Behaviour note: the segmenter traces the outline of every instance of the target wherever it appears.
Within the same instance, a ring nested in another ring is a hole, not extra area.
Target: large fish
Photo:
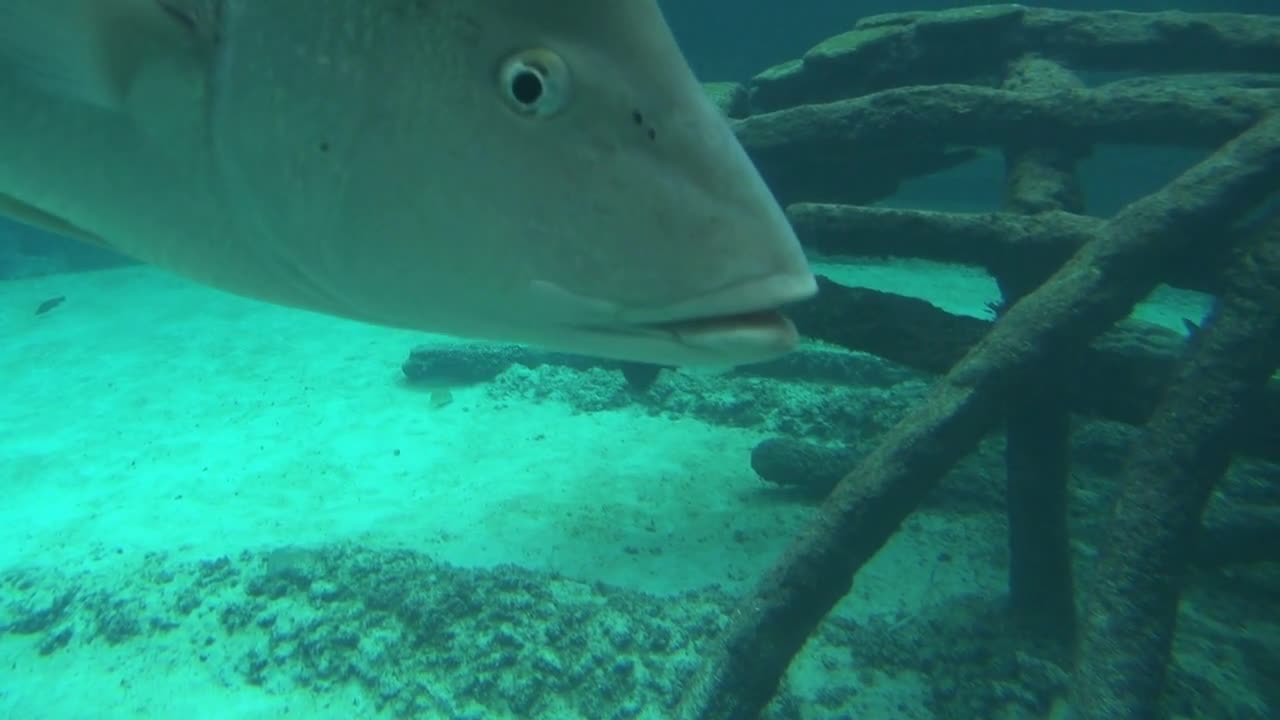
[[[0,5],[0,211],[29,223],[95,242],[219,288],[264,300],[392,326],[471,337],[532,343],[567,351],[652,363],[729,365],[764,360],[794,347],[797,332],[776,308],[813,295],[816,284],[785,217],[729,128],[696,82],[654,0],[1,0]]]

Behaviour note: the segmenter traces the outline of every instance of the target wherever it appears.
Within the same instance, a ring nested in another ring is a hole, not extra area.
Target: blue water
[[[755,717],[692,712],[694,678],[705,678],[726,630],[762,606],[756,594],[833,512],[830,490],[931,397],[942,372],[1015,302],[994,272],[1010,263],[957,262],[955,244],[983,242],[901,225],[903,252],[883,238],[831,238],[796,220],[815,271],[832,286],[900,304],[838,306],[829,290],[793,312],[804,342],[781,361],[716,372],[651,367],[376,327],[235,297],[2,216],[0,223],[0,720],[167,718],[679,719]],[[1222,294],[1220,277],[1194,258],[1162,270],[1164,280],[1093,353],[1069,342],[1051,370],[1072,377],[1070,433],[1047,430],[1023,464],[1064,480],[1065,504],[1040,518],[1070,532],[1054,549],[1069,556],[1071,573],[1035,575],[1045,587],[1012,590],[1009,472],[1011,452],[1002,420],[868,551],[860,543],[893,513],[891,501],[866,515],[845,540],[863,561],[839,601],[803,594],[767,628],[817,626],[773,674],[766,658],[737,658],[748,682],[721,695],[763,688],[768,720],[903,720],[1164,718],[1266,720],[1280,715],[1280,377],[1251,390],[1225,443],[1230,460],[1192,534],[1175,538],[1176,625],[1146,676],[1164,675],[1153,695],[1138,682],[1108,689],[1139,704],[1112,710],[1079,671],[1109,636],[1092,585],[1108,546],[1117,499],[1132,489],[1131,453],[1146,437],[1130,409],[1165,397],[1151,380],[1195,352]],[[788,204],[822,200],[870,210],[930,211],[995,225],[1013,212],[1007,178],[1013,145],[1000,136],[945,143],[923,134],[872,147],[773,138],[782,152],[751,134],[797,108],[758,108],[769,73],[876,13],[943,10],[981,3],[873,0],[661,2],[695,73],[705,82],[738,83],[737,129],[774,190]],[[1086,141],[1033,132],[1039,150],[1072,154],[1061,212],[1096,229],[1213,155],[1220,141],[1171,142],[1152,136]],[[1280,29],[1269,52],[1192,86],[1240,93],[1220,102],[1244,114],[1280,109]],[[1277,0],[1074,1],[1063,9],[1240,13],[1280,15]],[[1196,231],[1207,248],[1274,226],[1280,194],[1259,192],[1240,218]],[[1079,73],[1082,85],[1160,80],[1144,71],[1121,67]],[[1138,647],[1117,624],[1115,678]],[[1051,424],[1066,413],[1026,414],[1022,422]],[[870,100],[847,119],[853,127],[876,111]],[[838,579],[850,563],[834,559],[821,577]],[[1044,388],[1020,384],[1005,407]],[[894,83],[869,100],[898,97]],[[964,81],[992,89],[996,78]],[[1277,344],[1259,335],[1259,353]]]

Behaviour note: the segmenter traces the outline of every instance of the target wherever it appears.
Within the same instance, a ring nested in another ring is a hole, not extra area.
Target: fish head
[[[267,233],[305,238],[290,260],[341,313],[389,324],[473,337],[533,343],[569,352],[672,365],[734,365],[777,357],[797,344],[797,331],[777,308],[813,296],[817,286],[798,242],[782,210],[722,116],[695,78],[653,0],[576,0],[362,0],[324,4],[358,14],[359,21],[321,25],[283,37],[258,32],[257,46],[230,48],[222,70],[219,130],[238,194],[259,205],[257,220]],[[265,14],[278,3],[244,3],[243,15]],[[272,86],[265,87],[263,68],[271,68]],[[260,93],[234,101],[227,93]]]

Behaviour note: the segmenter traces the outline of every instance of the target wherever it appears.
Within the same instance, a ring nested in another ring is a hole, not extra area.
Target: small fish
[[[267,301],[390,326],[468,337],[531,343],[562,351],[664,365],[733,365],[769,359],[794,347],[798,333],[778,308],[814,295],[817,285],[790,225],[749,158],[690,70],[654,0],[5,0],[0,3],[0,214],[119,251],[215,287]]]
[[[66,300],[65,296],[59,296],[47,299],[40,303],[35,310],[34,314],[38,316],[49,312],[61,305]]]

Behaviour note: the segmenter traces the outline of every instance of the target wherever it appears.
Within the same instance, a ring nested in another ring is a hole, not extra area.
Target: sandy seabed
[[[490,567],[504,563],[665,597],[715,584],[732,593],[744,592],[775,560],[814,510],[761,483],[748,466],[749,451],[762,434],[626,409],[583,414],[561,404],[496,398],[479,387],[453,388],[454,402],[435,408],[428,392],[404,384],[399,364],[424,337],[253,302],[197,286],[149,267],[134,267],[76,275],[52,276],[0,284],[0,489],[0,573],[36,568],[104,577],[133,572],[149,553],[178,565],[290,546],[349,544],[378,549],[410,549],[459,567]],[[288,693],[237,683],[231,670],[193,661],[173,634],[143,637],[118,645],[93,643],[42,656],[29,636],[0,633],[0,719],[269,717],[351,717],[335,697],[359,696],[359,689]],[[956,526],[919,516],[866,569],[842,611],[865,617],[909,613],[955,594],[1002,591],[1003,579],[979,547],[968,562]],[[837,280],[891,288],[914,287],[949,310],[983,314],[991,283],[964,273],[930,277],[929,269],[905,265],[836,270]],[[1150,315],[1175,329],[1189,311],[1176,306]],[[66,296],[65,304],[44,315],[32,312],[51,296]],[[941,545],[958,556],[942,567],[935,560]]]

